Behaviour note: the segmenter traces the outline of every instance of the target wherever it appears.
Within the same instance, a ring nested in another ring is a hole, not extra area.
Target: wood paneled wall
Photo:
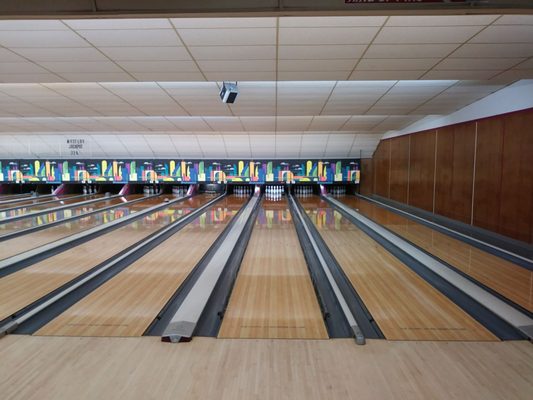
[[[409,166],[410,136],[401,136],[390,140],[390,185],[389,190],[391,199],[397,201],[405,203],[408,201],[408,180]]]
[[[521,241],[533,243],[533,109],[521,111],[434,129],[381,141],[372,160],[363,162],[361,193],[368,194],[373,193],[454,219],[496,232]],[[365,177],[365,170],[372,174],[372,178]]]
[[[369,195],[374,193],[374,180],[373,165],[373,161],[370,157],[366,159],[361,159],[361,166],[360,189],[360,193],[364,195]]]
[[[381,196],[385,197],[389,197],[389,185],[390,163],[390,141],[383,141],[379,146],[376,151],[374,155],[374,187],[375,193]]]

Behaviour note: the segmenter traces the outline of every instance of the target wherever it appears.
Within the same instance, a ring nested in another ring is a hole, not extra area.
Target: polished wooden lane
[[[9,316],[76,277],[151,234],[185,214],[200,206],[212,198],[207,195],[199,195],[191,199],[171,205],[168,209],[160,210],[89,241],[0,279],[0,320]]]
[[[77,203],[100,198],[104,198],[104,195],[96,194],[92,194],[90,195],[86,195],[82,197],[72,196],[66,198],[62,198],[56,201],[49,203],[39,204],[27,206],[22,207],[15,210],[0,212],[0,221],[5,218],[9,218],[13,217],[20,216],[34,212],[41,211],[52,208],[59,207],[67,205],[71,205],[75,206]]]
[[[26,207],[37,206],[38,204],[44,202],[55,201],[47,204],[53,204],[58,201],[65,200],[69,198],[77,195],[71,194],[73,195],[65,195],[49,197],[48,196],[44,197],[32,197],[28,199],[24,198],[19,201],[11,203],[5,204],[0,204],[0,212],[4,209],[16,207]]]
[[[0,202],[14,200],[18,200],[26,198],[29,198],[33,195],[30,193],[23,193],[21,194],[0,194]]]
[[[45,229],[4,241],[0,242],[0,259],[4,259],[41,246],[100,225],[130,214],[164,202],[161,196],[156,198],[150,198],[143,201],[94,214],[71,221],[68,221]]]
[[[291,216],[287,202],[284,198],[281,202],[263,201],[233,289],[228,307],[225,313],[219,334],[220,338],[283,338],[324,339],[328,337],[319,306]]]
[[[170,298],[245,202],[248,198],[229,196],[211,207],[177,233],[136,261],[123,271],[67,310],[36,333],[38,335],[87,336],[141,336]]]
[[[387,210],[372,203],[352,196],[347,196],[339,199],[348,206],[357,209],[362,214],[371,219],[460,270],[474,279],[492,289],[528,310],[533,312],[533,272],[489,253],[416,222]]]
[[[494,336],[464,311],[426,282],[405,265],[317,196],[299,200],[300,201],[337,261],[358,293],[387,339],[394,340],[497,340]]]
[[[53,222],[80,215],[106,207],[123,203],[137,199],[144,195],[128,195],[123,197],[117,197],[110,199],[102,199],[96,202],[80,206],[74,205],[70,208],[32,217],[29,216],[19,220],[7,223],[3,223],[0,219],[0,236],[8,234],[16,231],[43,225]]]

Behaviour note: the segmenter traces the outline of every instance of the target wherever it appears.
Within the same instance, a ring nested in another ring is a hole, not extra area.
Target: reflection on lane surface
[[[39,226],[73,217],[76,217],[102,208],[127,202],[141,197],[143,195],[130,195],[111,199],[104,199],[87,205],[77,206],[74,204],[69,208],[32,217],[30,216],[12,222],[4,223],[0,219],[0,236],[11,232]]]
[[[38,335],[87,336],[141,336],[161,310],[233,218],[247,199],[230,196],[212,206],[180,230],[77,303],[37,332]]]
[[[199,195],[190,199],[170,205],[168,211],[164,210],[156,211],[134,221],[56,255],[6,276],[0,279],[0,320],[22,308],[76,277],[134,244],[144,239],[180,216],[188,213],[210,200],[211,196]]]
[[[115,220],[145,209],[163,202],[164,196],[159,196],[116,208],[97,213],[35,232],[1,242],[0,243],[0,257],[3,259],[60,239]],[[170,218],[166,213],[170,213],[176,206],[171,206],[166,212],[160,211],[159,219],[163,216]],[[186,204],[196,204],[197,200],[194,198],[186,201]]]
[[[439,232],[426,226],[366,201],[355,197],[347,197],[340,200],[350,207],[357,209],[361,214],[382,225],[404,238],[446,262],[528,310],[533,312],[533,271],[524,268],[486,252],[459,240]]]
[[[330,250],[363,301],[387,339],[394,340],[496,340],[494,336],[464,311],[438,291],[339,213],[317,196],[308,198],[298,199]]]
[[[283,199],[277,202],[263,199],[230,299],[219,334],[222,338],[284,338],[319,339],[328,337],[320,309],[292,219],[287,200]]]
[[[47,197],[31,197],[28,199],[22,199],[16,202],[4,204],[0,204],[0,210],[18,207],[22,207],[25,209],[33,207],[37,207],[41,203],[47,202],[47,204],[41,206],[48,206],[53,207],[57,203],[61,201],[65,201],[71,197],[78,196],[74,194],[72,195],[67,195]],[[79,196],[76,200],[81,199]]]

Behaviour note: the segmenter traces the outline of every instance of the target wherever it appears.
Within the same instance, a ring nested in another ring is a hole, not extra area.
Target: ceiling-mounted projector
[[[224,103],[234,103],[237,96],[238,95],[237,82],[233,83],[229,82],[223,82],[223,84],[222,88],[220,92],[220,97]]]

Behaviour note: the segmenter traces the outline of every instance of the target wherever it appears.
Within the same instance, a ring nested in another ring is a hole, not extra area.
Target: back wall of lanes
[[[251,160],[171,160],[167,159],[107,160],[33,160],[0,160],[0,182],[11,182],[15,183],[34,182],[56,183],[67,182],[84,182],[88,183],[103,182],[125,183],[130,182],[152,182],[156,183],[173,182],[179,183],[216,182],[232,182],[257,183],[290,181],[323,183],[344,182],[359,183],[359,159],[325,160],[269,160],[265,161]]]

